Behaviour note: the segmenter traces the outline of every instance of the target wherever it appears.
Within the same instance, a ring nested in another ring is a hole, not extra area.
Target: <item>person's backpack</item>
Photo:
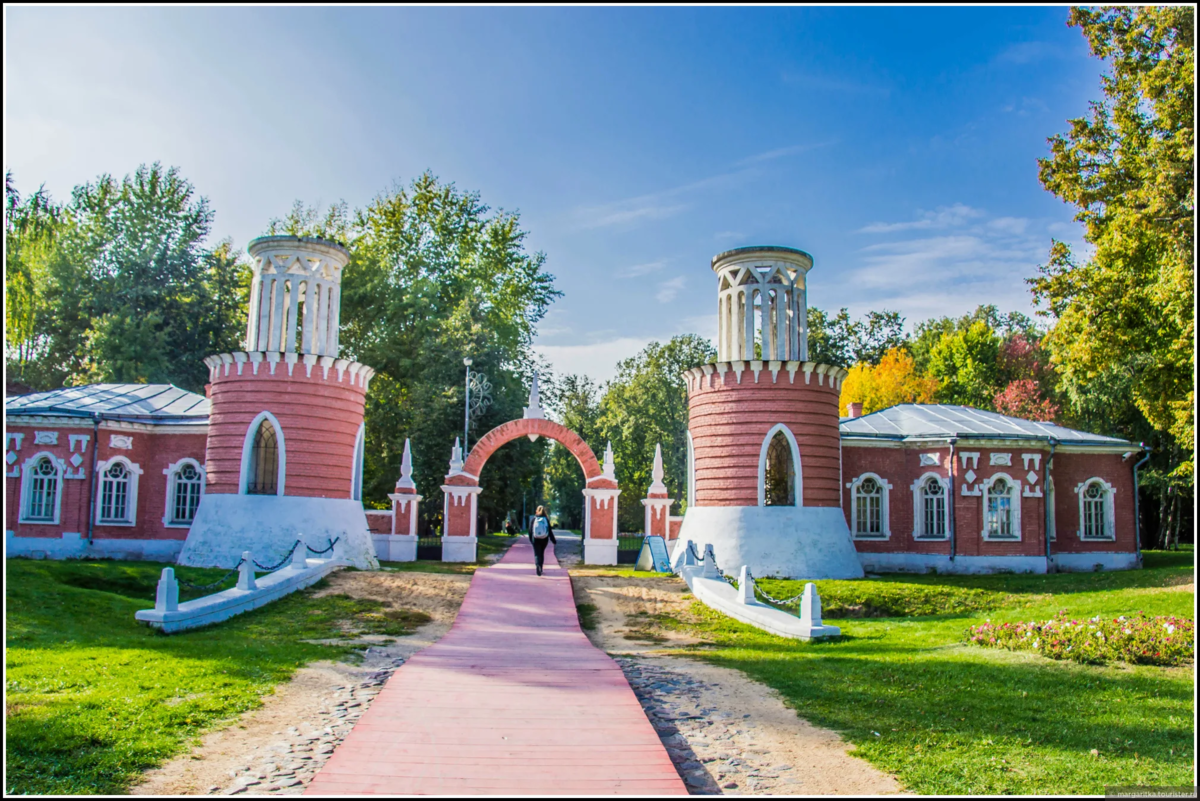
[[[536,539],[546,539],[549,535],[549,524],[545,517],[537,517],[533,524],[533,537]]]

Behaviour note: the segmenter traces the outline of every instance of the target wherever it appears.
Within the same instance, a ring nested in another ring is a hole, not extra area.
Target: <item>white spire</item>
[[[523,419],[545,419],[543,410],[541,406],[540,399],[538,379],[538,373],[535,371],[532,378],[531,388],[529,398],[529,405],[524,408]],[[539,438],[539,434],[528,434],[529,441],[535,441]]]
[[[616,481],[615,472],[615,467],[611,444],[610,440],[606,445],[602,473],[602,477],[611,480]]]
[[[415,489],[415,483],[412,477],[413,467],[410,446],[410,441],[406,439],[402,458],[401,473],[400,477],[396,484],[396,489]]]
[[[656,447],[652,471],[652,482],[647,494],[666,494],[668,491],[663,482],[664,472],[660,442]]]
[[[464,462],[463,460],[462,449],[459,438],[456,437],[450,461],[450,475],[461,473]]]
[[[532,380],[529,398],[529,405],[524,408],[524,419],[544,419],[544,413],[540,402],[540,398],[538,378],[538,374],[535,370]]]

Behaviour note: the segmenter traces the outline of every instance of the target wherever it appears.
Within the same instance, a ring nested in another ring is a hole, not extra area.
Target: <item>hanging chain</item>
[[[209,590],[222,584],[235,574],[246,560],[242,558],[237,564],[222,577],[208,584],[196,584],[185,580],[177,576],[176,581],[182,586],[195,590]],[[283,559],[274,566],[265,566],[251,559],[254,566],[262,572],[272,572],[280,568],[292,558],[296,548],[302,541],[298,538]],[[317,554],[323,554],[332,551],[336,543],[340,541],[340,537],[331,540],[325,549],[319,550],[306,545],[307,550]]]
[[[306,544],[307,550],[317,554],[322,554],[330,552],[338,541],[340,541],[340,535],[338,538],[331,540],[329,544],[325,549],[319,550],[307,545]]]
[[[803,596],[803,592],[787,599],[778,599],[765,592],[758,583],[754,581],[753,585],[756,594],[771,603],[780,606],[789,606],[797,602]],[[738,587],[737,580],[723,571],[717,562],[714,551],[712,558],[713,566],[720,577],[731,586]],[[689,539],[687,546],[693,558],[699,563],[703,563],[705,559],[697,554],[694,548],[693,542]],[[672,567],[672,572],[678,576],[679,571]]]
[[[196,590],[206,590],[211,589],[225,582],[231,576],[236,573],[245,560],[241,559],[236,566],[223,576],[215,581],[208,584],[200,585],[189,582],[177,576],[176,581],[181,585],[188,588]]]
[[[268,567],[261,564],[256,561],[253,561],[254,566],[263,572],[273,572],[281,567],[290,560],[297,546],[301,544],[301,540],[297,539],[280,562],[273,566]]]

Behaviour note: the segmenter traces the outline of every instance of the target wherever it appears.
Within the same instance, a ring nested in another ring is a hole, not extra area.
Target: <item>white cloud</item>
[[[934,211],[922,212],[920,217],[916,220],[905,222],[888,223],[876,222],[859,229],[858,233],[890,233],[909,230],[943,229],[960,225],[970,219],[983,216],[983,212],[960,203],[945,207],[940,207]]]
[[[1027,218],[1004,217],[1000,217],[987,222],[987,227],[995,231],[1015,235],[1023,235],[1026,231],[1030,222]]]
[[[616,270],[616,276],[620,278],[628,278],[637,277],[661,270],[667,263],[667,259],[660,259],[655,261],[634,265]]]
[[[704,190],[734,183],[750,175],[752,170],[742,169],[737,171],[723,173],[669,189],[603,204],[577,208],[572,212],[576,229],[591,229],[614,226],[670,217],[688,208],[691,204],[680,199],[686,196]]]
[[[748,165],[776,159],[816,149],[830,146],[836,143],[836,139],[824,142],[808,144],[798,144],[768,151],[748,157],[737,162],[738,166]]]
[[[534,349],[552,363],[556,376],[562,376],[568,374],[586,375],[598,383],[602,383],[615,377],[618,362],[635,355],[653,340],[648,337],[620,337],[607,341],[588,344],[570,345],[535,345]]]
[[[660,303],[668,303],[674,299],[685,284],[685,278],[681,276],[659,283],[656,298]]]

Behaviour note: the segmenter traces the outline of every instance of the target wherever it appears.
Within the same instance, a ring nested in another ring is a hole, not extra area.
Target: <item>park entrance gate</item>
[[[604,466],[600,464],[589,446],[573,431],[555,422],[543,418],[534,393],[525,417],[498,426],[479,440],[463,461],[460,447],[456,444],[442,490],[444,494],[442,557],[443,561],[474,561],[477,541],[477,497],[481,490],[479,477],[488,458],[501,446],[522,436],[529,436],[532,441],[542,435],[561,443],[577,459],[585,475],[584,562],[592,564],[616,564],[618,555],[617,522],[617,499],[619,492],[610,450],[606,452]]]

